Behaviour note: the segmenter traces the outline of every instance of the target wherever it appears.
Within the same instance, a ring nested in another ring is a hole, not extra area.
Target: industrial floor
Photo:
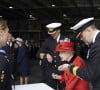
[[[37,60],[30,60],[30,72],[31,72],[29,76],[29,83],[28,81],[29,84],[34,83],[40,83],[42,81],[41,68],[39,64],[39,61]],[[19,83],[19,77],[17,77],[15,83],[16,84],[18,85]]]

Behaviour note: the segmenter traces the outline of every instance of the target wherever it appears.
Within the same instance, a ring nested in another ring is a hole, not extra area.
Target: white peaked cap
[[[14,40],[21,42],[24,42],[22,38],[19,37]]]
[[[89,22],[95,19],[93,18],[95,17],[91,17],[91,18],[82,19],[82,20],[72,27],[70,27],[70,29],[77,30]]]
[[[59,27],[63,24],[59,23],[51,23],[45,26],[48,28],[50,28],[54,29]]]

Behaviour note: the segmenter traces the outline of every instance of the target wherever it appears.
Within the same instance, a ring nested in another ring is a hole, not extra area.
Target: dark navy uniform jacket
[[[9,65],[9,60],[7,58],[6,54],[4,50],[0,49],[0,90],[12,90],[11,87],[11,74],[9,73],[11,73]]]
[[[56,39],[53,39],[52,37],[48,37],[50,38],[46,39],[42,46],[39,50],[37,54],[37,57],[41,59],[42,59],[42,65],[41,66],[44,71],[45,71],[44,74],[44,78],[48,80],[47,84],[49,82],[49,85],[51,83],[50,80],[57,81],[57,80],[52,79],[52,73],[54,73],[62,75],[64,73],[59,71],[58,70],[58,66],[62,64],[62,63],[58,54],[59,53],[55,53],[55,51],[57,43]],[[49,63],[45,57],[45,56],[48,52],[53,58],[53,62],[51,63]],[[64,36],[60,36],[59,42],[60,40],[64,40],[65,37]],[[43,58],[40,57],[41,52],[43,54],[44,54]]]
[[[80,68],[78,68],[75,72],[75,68],[77,67],[72,68],[72,66],[70,69],[72,72],[73,70],[71,69],[74,69],[74,72],[71,73],[77,72],[76,73],[76,75],[81,78],[92,83],[93,89],[94,90],[100,90],[100,32],[99,32],[96,37],[95,42],[94,41],[93,45],[91,45],[89,56],[87,61],[87,65],[86,69]]]
[[[14,66],[15,63],[14,54],[15,56],[14,52],[15,48],[14,47],[14,42],[12,42],[12,46],[8,46],[10,45],[6,44],[7,45],[1,48],[6,51],[7,57],[9,60],[10,67],[11,69],[11,73],[14,74],[14,68],[15,64]]]

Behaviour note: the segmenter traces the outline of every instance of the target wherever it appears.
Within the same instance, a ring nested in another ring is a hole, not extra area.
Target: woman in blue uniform
[[[17,43],[19,47],[18,50],[17,63],[19,68],[20,76],[20,84],[24,84],[24,80],[25,80],[25,84],[29,83],[28,82],[29,70],[28,59],[27,48],[23,43],[23,39],[19,38],[16,38],[16,43]]]

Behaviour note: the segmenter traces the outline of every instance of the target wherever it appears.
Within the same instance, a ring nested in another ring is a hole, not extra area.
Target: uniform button
[[[1,79],[4,79],[4,74],[2,74],[1,77]]]
[[[53,61],[56,62],[56,61],[57,60]]]
[[[3,74],[6,72],[3,70],[2,73]]]
[[[3,79],[5,78],[1,76],[2,81]]]
[[[56,65],[55,66],[56,68]]]
[[[54,57],[56,57],[55,55]]]

